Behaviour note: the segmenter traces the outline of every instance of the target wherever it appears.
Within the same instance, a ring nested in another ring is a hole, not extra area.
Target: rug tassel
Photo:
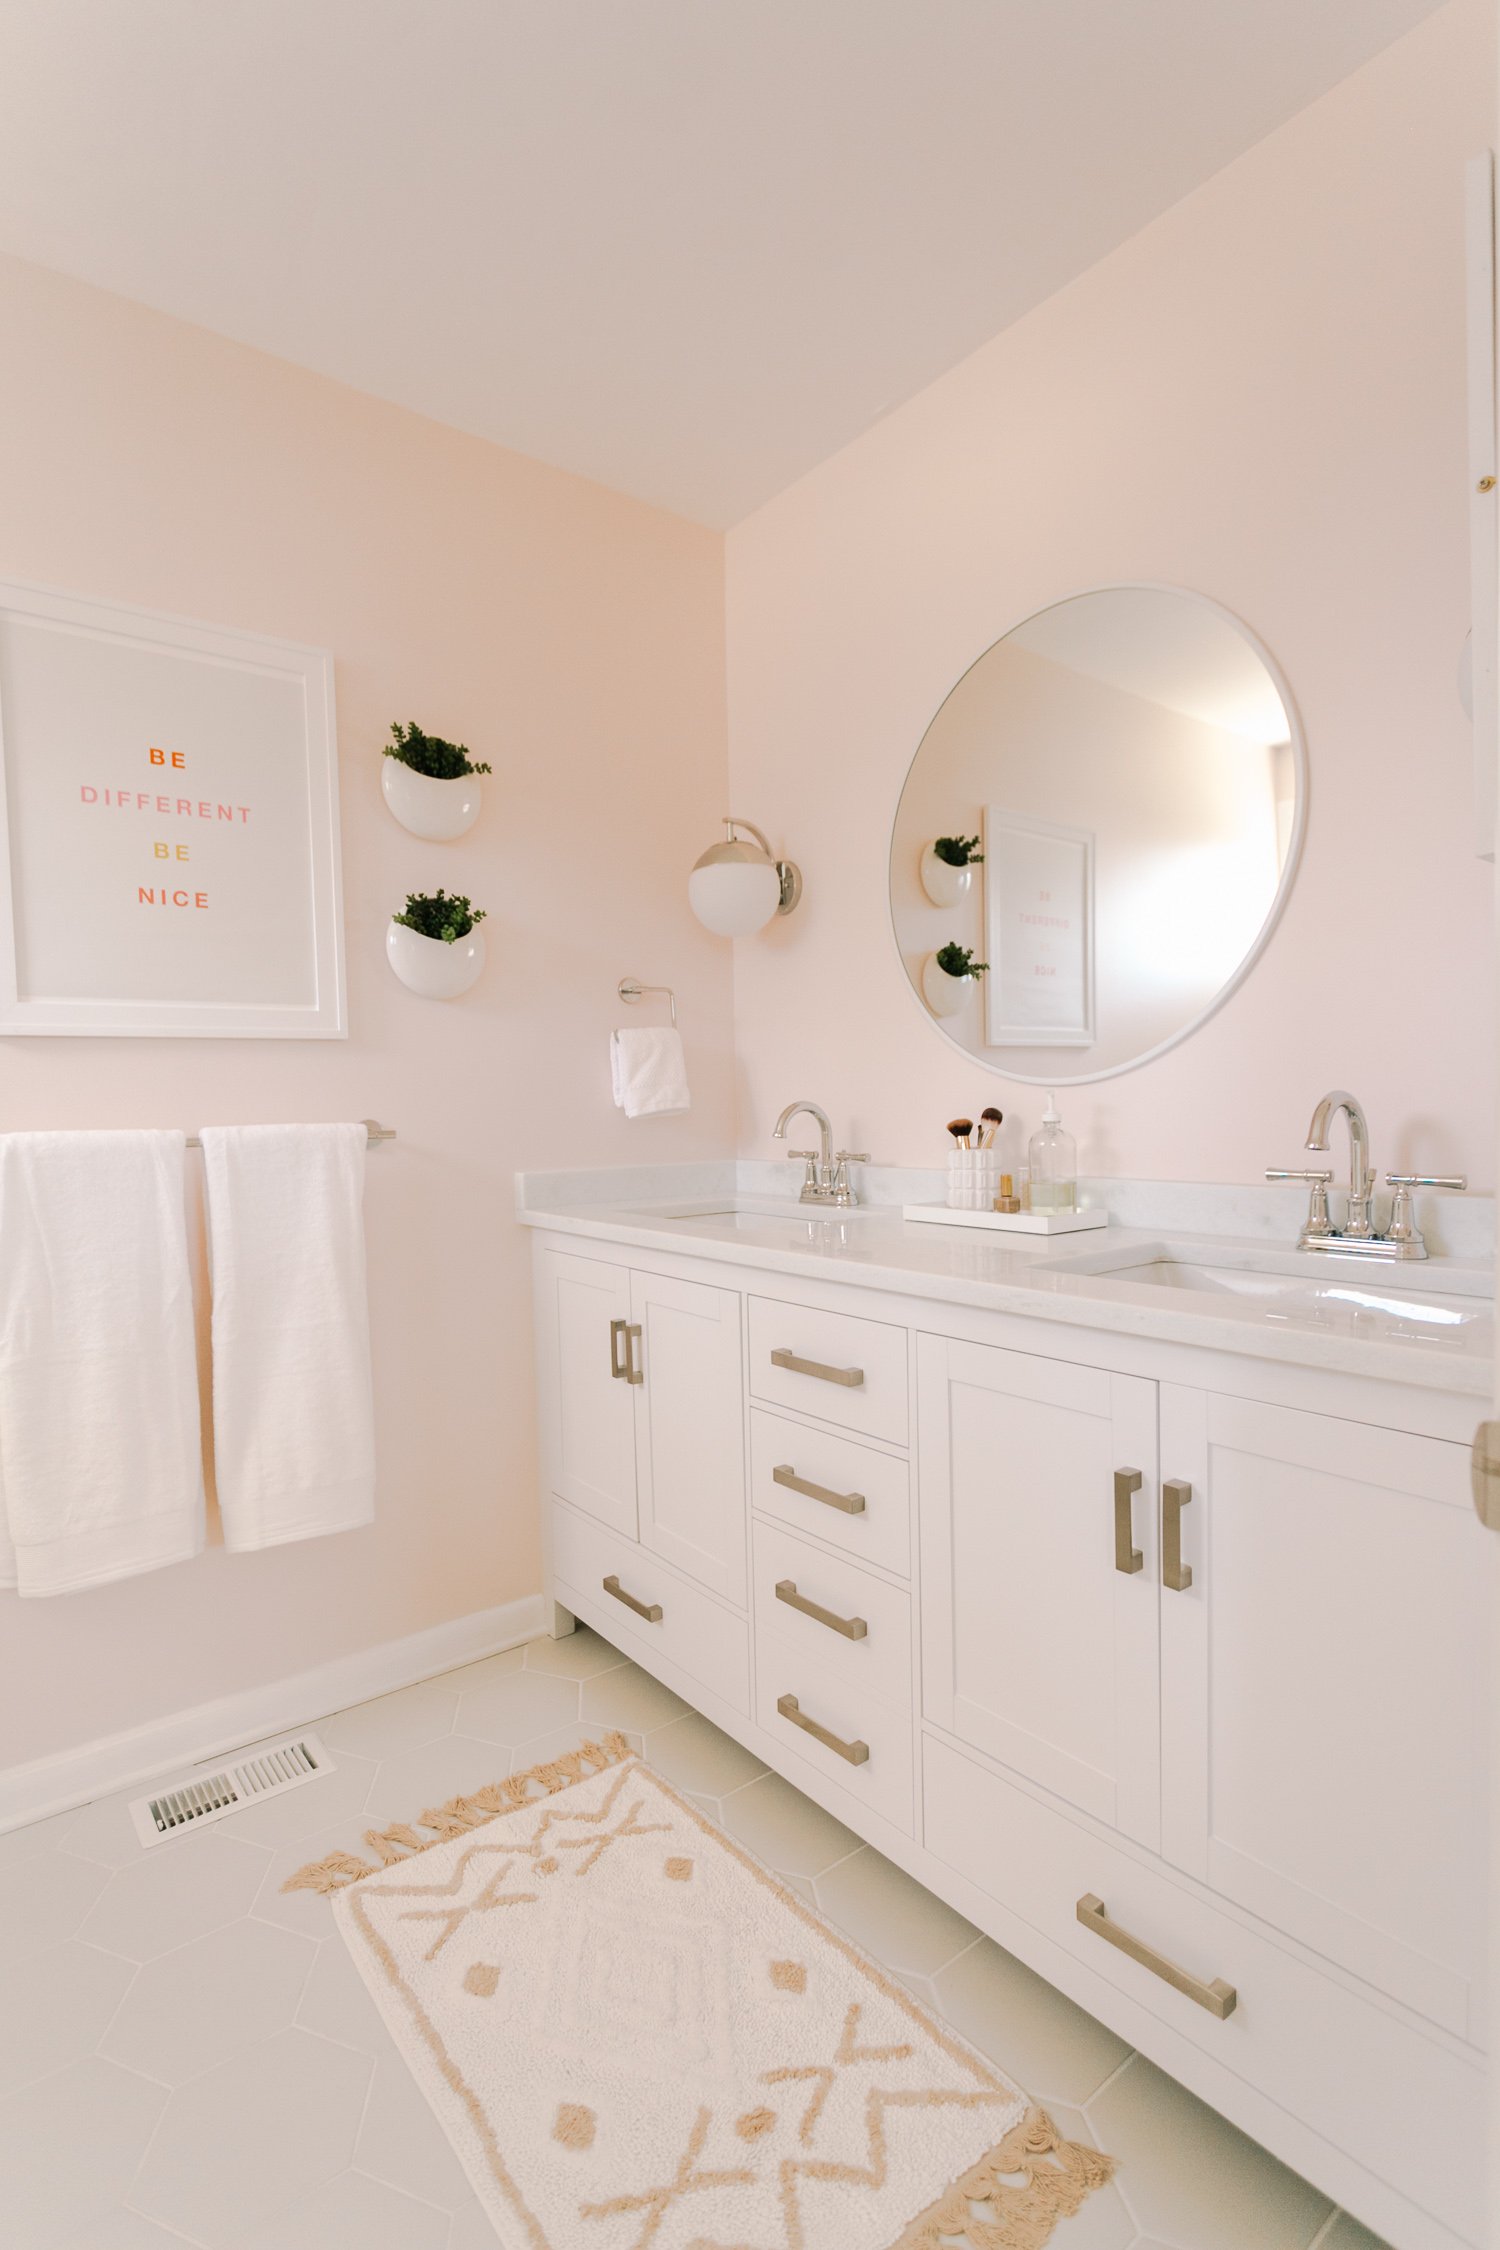
[[[971,2246],[971,2250],[1043,2250],[1059,2221],[1076,2213],[1091,2194],[1111,2179],[1116,2161],[1088,2144],[1064,2139],[1044,2111],[1032,2109],[1009,2134],[909,2227],[893,2250],[953,2250],[956,2245]]]
[[[329,1894],[391,1865],[486,1824],[490,1820],[527,1802],[535,1790],[550,1796],[593,1773],[602,1771],[634,1755],[624,1733],[616,1731],[522,1772],[423,1812],[415,1825],[398,1822],[364,1832],[363,1842],[376,1856],[374,1864],[348,1852],[337,1852],[301,1868],[283,1883],[283,1891],[309,1890]],[[420,1835],[419,1829],[435,1830],[432,1835]]]

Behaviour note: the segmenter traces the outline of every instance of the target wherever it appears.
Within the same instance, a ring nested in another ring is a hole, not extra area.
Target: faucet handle
[[[1267,1168],[1266,1177],[1268,1181],[1295,1181],[1309,1184],[1311,1191],[1308,1215],[1299,1240],[1299,1248],[1326,1240],[1333,1232],[1328,1202],[1328,1188],[1333,1176],[1330,1170]]]
[[[1439,1188],[1463,1192],[1467,1190],[1467,1179],[1465,1175],[1433,1176],[1388,1173],[1384,1176],[1386,1185],[1396,1188]]]
[[[841,1165],[852,1163],[869,1163],[871,1159],[868,1152],[853,1152],[845,1150],[840,1150],[835,1153],[835,1162]]]

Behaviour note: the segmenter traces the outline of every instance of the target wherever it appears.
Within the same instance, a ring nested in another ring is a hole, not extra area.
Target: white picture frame
[[[0,1035],[347,1038],[333,665],[330,652],[118,604],[0,581]]]
[[[1094,908],[1094,833],[990,805],[984,815],[985,952],[990,966],[985,980],[986,1044],[993,1047],[1084,1048],[1095,1041]]]

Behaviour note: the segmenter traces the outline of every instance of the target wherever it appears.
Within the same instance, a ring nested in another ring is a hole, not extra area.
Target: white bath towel
[[[375,1465],[362,1203],[367,1134],[363,1124],[203,1127],[212,1299],[214,1459],[225,1546],[243,1551],[350,1529],[373,1520]]]
[[[0,1582],[28,1596],[66,1593],[191,1558],[202,1546],[204,1515],[200,1415],[184,1199],[184,1135],[174,1131],[29,1132],[0,1136]]]
[[[617,1029],[611,1037],[611,1062],[614,1102],[629,1118],[682,1112],[691,1108],[683,1045],[679,1032],[671,1027]]]

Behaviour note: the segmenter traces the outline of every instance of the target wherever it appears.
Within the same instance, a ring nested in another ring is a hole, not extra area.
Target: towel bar
[[[669,1004],[672,1027],[677,1027],[677,1013],[675,996],[671,988],[642,985],[639,980],[627,977],[621,980],[617,988],[621,1000],[634,1004],[647,995],[665,996]]]
[[[372,1119],[361,1120],[366,1128],[368,1146],[372,1147],[382,1142],[392,1140],[398,1137],[395,1129],[386,1128],[377,1121]],[[185,1145],[190,1148],[201,1148],[202,1144],[201,1139],[197,1134],[187,1136]]]

